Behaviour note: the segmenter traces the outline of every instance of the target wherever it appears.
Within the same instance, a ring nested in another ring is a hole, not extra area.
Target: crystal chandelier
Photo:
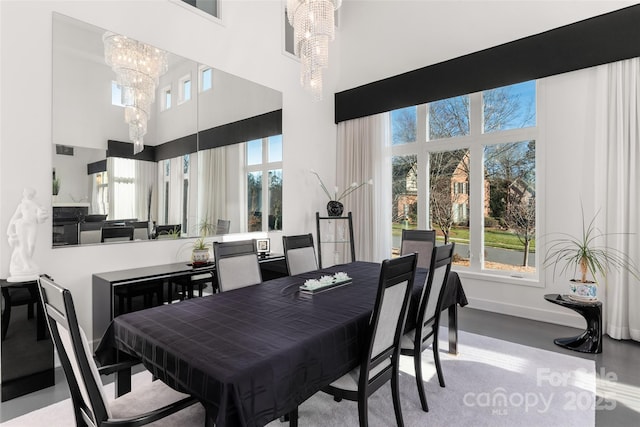
[[[151,106],[155,99],[155,94],[160,75],[164,74],[167,70],[167,53],[154,47],[111,32],[106,32],[103,36],[106,63],[116,72],[117,82],[121,89],[122,104],[125,109],[125,120],[129,127],[129,137],[134,145],[134,154],[141,152],[144,147],[143,137],[147,132],[147,124],[150,118]]]
[[[328,46],[335,36],[334,12],[340,7],[342,0],[287,0],[287,9],[288,19],[294,30],[294,53],[301,59],[301,83],[303,87],[310,90],[316,100],[322,99],[322,70],[328,67]]]

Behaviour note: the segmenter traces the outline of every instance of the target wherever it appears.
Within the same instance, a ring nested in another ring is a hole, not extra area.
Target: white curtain
[[[168,224],[171,225],[182,224],[183,189],[184,174],[183,167],[183,156],[179,156],[171,159],[170,160],[169,189],[168,206]]]
[[[145,161],[135,161],[135,192],[136,196],[135,203],[135,217],[140,221],[145,221],[155,219],[149,217],[154,215],[156,211],[157,189],[155,185],[157,173],[157,163]],[[151,194],[151,201],[149,201],[149,194]]]
[[[226,208],[226,147],[218,147],[220,148],[211,149],[200,152],[199,189],[199,204],[198,217],[200,221],[207,219],[209,222],[215,224],[218,219],[227,219]],[[239,220],[235,218],[231,220]]]
[[[342,200],[346,212],[352,211],[353,218],[356,260],[379,262],[390,257],[391,251],[391,170],[389,117],[388,112],[376,115],[338,123],[337,162],[337,182],[340,189],[346,188],[354,182],[359,183],[373,179],[373,186],[365,185]]]
[[[595,166],[596,178],[596,204],[601,210],[598,218],[600,231],[609,235],[605,244],[629,255],[637,264],[640,260],[640,200],[638,185],[640,181],[640,58],[602,65],[598,70],[598,95],[596,105],[596,116],[598,120],[596,126]],[[627,272],[614,270],[609,272],[606,279],[605,316],[606,333],[613,338],[640,340],[640,282]],[[601,285],[600,294],[604,290]]]

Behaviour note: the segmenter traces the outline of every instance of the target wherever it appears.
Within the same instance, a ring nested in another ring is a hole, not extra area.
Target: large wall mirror
[[[125,122],[125,97],[114,70],[106,63],[103,35],[108,31],[59,14],[53,14],[53,172],[53,247],[62,247],[125,240],[144,240],[245,232],[280,230],[282,223],[282,93],[222,71],[167,52],[167,70],[159,77],[144,139],[144,149],[135,156],[130,137],[130,125]]]

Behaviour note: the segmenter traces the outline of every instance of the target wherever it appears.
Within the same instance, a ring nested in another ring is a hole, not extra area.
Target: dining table
[[[96,350],[96,360],[106,365],[124,356],[136,358],[156,377],[176,390],[195,396],[205,407],[209,425],[224,426],[262,426],[289,413],[324,387],[357,366],[366,342],[366,332],[375,301],[381,264],[369,262],[356,261],[302,274],[275,279],[240,289],[124,314],[113,319]],[[299,288],[307,280],[344,272],[352,279],[347,284],[312,294],[301,292]],[[458,276],[453,271],[448,280],[443,309],[466,305],[467,301]],[[429,271],[419,268],[416,273],[406,328],[414,328],[421,292]]]

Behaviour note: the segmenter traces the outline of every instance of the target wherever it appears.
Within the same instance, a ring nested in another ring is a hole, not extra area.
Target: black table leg
[[[448,327],[449,349],[449,353],[456,355],[458,354],[457,346],[458,338],[458,325],[457,308],[457,304],[452,304],[448,309]]]

